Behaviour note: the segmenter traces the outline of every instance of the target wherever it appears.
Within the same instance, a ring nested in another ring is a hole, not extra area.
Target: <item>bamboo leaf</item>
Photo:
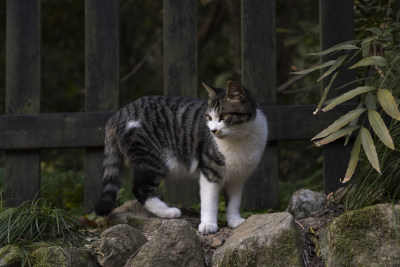
[[[355,141],[352,149],[350,158],[347,169],[345,175],[344,179],[340,182],[344,183],[348,182],[350,180],[353,175],[356,168],[359,156],[361,144],[361,132],[359,132]]]
[[[347,42],[336,45],[320,52],[313,53],[309,53],[309,55],[315,55],[320,56],[324,55],[340,50],[353,50],[358,49],[360,48],[350,43],[353,41],[349,41],[351,42]]]
[[[350,133],[359,128],[359,126],[349,126],[334,132],[325,138],[315,142],[316,145],[319,146],[327,144],[340,138]]]
[[[397,120],[400,120],[400,112],[398,108],[398,106],[393,96],[388,89],[381,89],[379,90],[378,91],[378,99],[381,105],[385,112],[393,118]]]
[[[365,103],[368,109],[371,110],[376,110],[376,103],[374,95],[371,93],[367,93],[365,100]]]
[[[325,137],[341,128],[345,125],[357,118],[367,109],[355,109],[342,116],[329,126],[317,135],[310,140],[312,140],[319,139]]]
[[[368,118],[373,130],[379,138],[385,145],[393,150],[394,150],[394,146],[393,141],[385,124],[383,120],[377,111],[373,110],[369,110],[368,113]]]
[[[382,33],[382,29],[375,27],[367,29],[369,31],[375,34],[376,35],[381,35]]]
[[[335,60],[332,60],[328,61],[319,65],[315,66],[311,68],[300,71],[294,72],[291,73],[293,74],[307,74],[313,72],[313,71],[321,69],[332,65],[335,63]]]
[[[325,102],[327,95],[334,81],[338,75],[338,72],[336,72],[332,77],[327,87],[325,87],[325,88],[322,95],[319,103],[318,106],[317,110],[319,110],[324,102]]]
[[[361,137],[361,143],[367,157],[373,168],[377,170],[378,173],[381,173],[377,154],[373,140],[369,131],[364,127],[362,127],[360,131]]]
[[[353,126],[357,125],[359,118],[358,116],[357,118],[356,118],[352,121],[350,122],[348,126]],[[348,146],[347,145],[350,139],[350,135],[346,135],[345,142],[344,141],[344,146]],[[358,103],[360,104],[357,107],[357,109],[362,108],[363,104],[362,106],[362,103]]]
[[[328,105],[322,109],[324,112],[329,110],[342,103],[358,95],[369,92],[375,90],[375,87],[367,86],[361,86],[363,87],[358,87],[343,94],[335,99]]]
[[[358,67],[371,65],[380,66],[386,66],[387,64],[387,62],[385,58],[381,56],[371,56],[362,59],[352,66],[348,68],[351,69],[353,69]]]
[[[349,55],[345,54],[338,57],[333,65],[316,81],[318,82],[322,81],[321,80],[329,75],[339,67],[344,61],[347,57]]]

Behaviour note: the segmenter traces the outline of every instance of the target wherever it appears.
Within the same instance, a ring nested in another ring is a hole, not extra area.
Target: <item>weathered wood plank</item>
[[[354,35],[354,5],[353,1],[341,1],[339,5],[337,0],[320,0],[320,14],[321,36],[321,49],[323,50],[339,43],[353,39]],[[344,176],[350,155],[349,147],[350,149],[353,144],[349,144],[345,148],[341,142],[336,142],[324,146],[324,158],[323,162],[324,170],[324,189],[325,193],[329,193],[344,185],[339,182]],[[338,87],[347,83],[355,79],[354,71],[350,70],[342,70],[331,87],[333,88]],[[337,96],[352,88],[350,85],[339,90],[330,90],[329,98]],[[322,89],[329,83],[329,79],[324,79],[322,83]],[[322,61],[324,62],[332,59],[329,55],[322,57]]]
[[[6,35],[6,114],[36,113],[40,113],[40,38],[41,26],[40,19],[41,9],[39,0],[26,1],[24,0],[8,0],[6,18],[7,22]],[[15,206],[27,200],[31,200],[39,193],[40,185],[40,155],[38,151],[34,151],[14,152],[6,151],[6,166],[5,197],[7,206]]]
[[[38,149],[43,148],[67,148],[102,147],[104,142],[104,127],[107,121],[115,112],[86,112],[84,113],[67,113],[45,114],[0,115],[0,150]],[[264,106],[262,109],[268,118],[269,132],[269,141],[295,140],[310,139],[336,119],[355,107],[355,105],[344,105],[334,109],[326,113],[320,112],[316,115],[311,114],[315,110],[315,106],[307,105],[302,106]]]
[[[163,20],[164,67],[164,94],[169,95],[176,95],[196,97],[198,88],[197,79],[197,0],[163,0],[163,7],[164,13]],[[181,179],[178,181],[166,180],[164,189],[165,200],[169,203],[181,204],[189,207],[199,202],[198,190],[198,182],[190,179]]]
[[[276,104],[276,55],[275,32],[275,1],[249,0],[241,0],[242,28],[242,83],[255,93],[259,102],[263,105],[271,105]],[[247,181],[243,195],[243,207],[246,209],[255,209],[278,208],[279,204],[278,193],[278,173],[277,150],[276,143],[270,141],[265,151],[262,159],[256,172]]]
[[[193,0],[163,0],[163,32],[164,66],[164,94],[169,95],[176,95],[196,97],[198,88],[197,77],[197,1]]]
[[[86,72],[85,79],[85,111],[109,111],[118,109],[119,93],[119,1],[99,0],[86,0],[85,3],[85,68]],[[91,212],[101,192],[101,169],[103,157],[103,153],[101,149],[96,149],[87,148],[85,152],[85,212]]]

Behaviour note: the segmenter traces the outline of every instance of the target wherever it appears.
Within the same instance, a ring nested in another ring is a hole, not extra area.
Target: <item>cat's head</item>
[[[256,101],[249,90],[241,86],[238,82],[232,81],[228,81],[226,88],[217,88],[207,84],[203,83],[203,85],[207,91],[209,96],[208,105],[205,115],[206,121],[212,135],[218,138],[237,138],[244,134],[243,129],[247,123],[253,120],[256,116]]]

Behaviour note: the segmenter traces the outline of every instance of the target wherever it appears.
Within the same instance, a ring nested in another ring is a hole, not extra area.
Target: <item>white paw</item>
[[[164,218],[179,218],[181,215],[181,211],[177,208],[167,208],[169,209],[165,210]]]
[[[234,228],[246,221],[245,219],[240,217],[241,218],[238,218],[231,220],[228,221],[228,226],[232,228]]]
[[[218,228],[218,227],[217,223],[200,223],[199,228],[198,228],[201,233],[205,234],[209,234],[217,232]]]

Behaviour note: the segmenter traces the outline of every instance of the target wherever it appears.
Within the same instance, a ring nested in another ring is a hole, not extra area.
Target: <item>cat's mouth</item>
[[[223,134],[221,130],[210,130],[210,133],[214,136],[220,138],[224,137],[223,136]]]

